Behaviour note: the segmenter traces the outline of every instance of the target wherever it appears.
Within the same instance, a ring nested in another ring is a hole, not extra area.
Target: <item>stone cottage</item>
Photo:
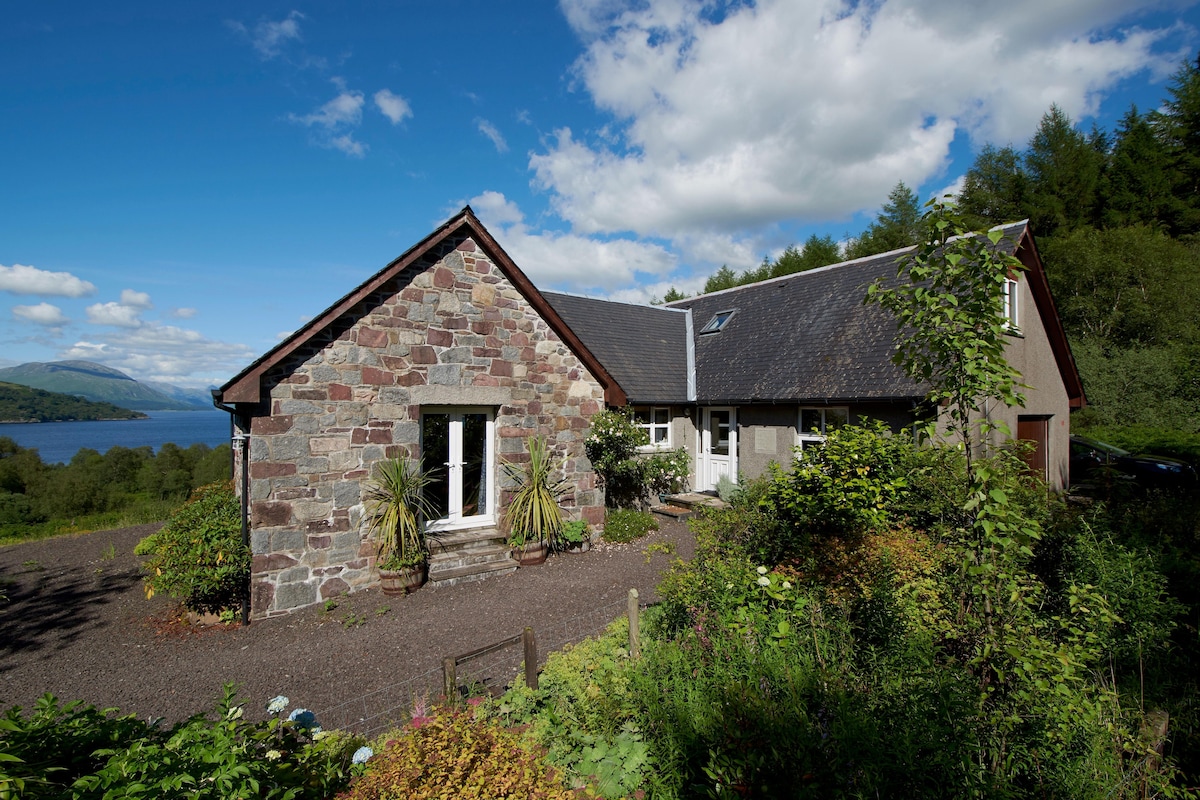
[[[253,557],[251,615],[265,618],[372,584],[374,549],[365,532],[363,488],[377,462],[394,457],[419,458],[438,475],[432,497],[442,518],[433,524],[448,549],[431,562],[430,580],[452,582],[514,569],[497,530],[505,486],[501,464],[527,461],[529,436],[543,435],[564,464],[570,489],[562,503],[569,516],[595,525],[603,521],[603,497],[583,448],[590,416],[605,406],[626,403],[621,389],[474,216],[468,207],[214,392],[214,402],[232,414],[235,430],[235,482],[244,492]],[[450,552],[464,547],[472,552],[468,559]]]
[[[704,491],[790,461],[795,449],[819,443],[828,431],[853,421],[883,420],[896,430],[939,412],[924,401],[926,391],[892,362],[896,321],[881,308],[862,304],[867,284],[880,276],[892,276],[911,247],[653,308],[537,290],[474,216],[468,207],[216,391],[215,402],[233,415],[236,438],[235,475],[242,489],[253,554],[252,614],[263,617],[297,608],[373,583],[374,551],[364,528],[363,488],[377,462],[392,457],[420,458],[438,474],[432,497],[441,516],[431,527],[440,534],[430,566],[431,583],[471,580],[514,569],[497,528],[506,499],[502,463],[527,461],[529,436],[544,435],[564,462],[571,490],[562,503],[569,515],[595,526],[603,522],[604,498],[583,449],[592,415],[604,407],[630,406],[649,436],[647,451],[684,448],[692,457],[691,487]],[[1069,411],[1084,404],[1082,386],[1027,222],[1002,226],[1000,247],[1025,265],[1006,285],[1007,357],[1029,384],[1024,408],[988,406],[986,414],[1035,444],[1029,466],[1056,489],[1067,486]]]

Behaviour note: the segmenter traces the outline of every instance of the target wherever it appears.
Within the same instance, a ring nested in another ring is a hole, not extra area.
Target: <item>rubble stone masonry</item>
[[[460,406],[488,407],[494,410],[497,463],[528,461],[527,438],[541,433],[564,463],[571,490],[562,503],[570,516],[599,526],[603,520],[603,497],[583,448],[592,415],[604,407],[602,387],[493,262],[468,237],[446,242],[351,309],[264,377],[264,395],[270,398],[250,424],[249,500],[253,563],[251,613],[260,619],[303,607],[376,583],[373,545],[367,536],[363,502],[363,488],[377,462],[391,457],[420,457],[421,408]]]

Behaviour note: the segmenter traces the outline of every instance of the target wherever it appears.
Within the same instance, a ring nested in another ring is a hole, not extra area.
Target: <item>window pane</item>
[[[709,429],[712,455],[729,456],[730,416],[728,411],[712,411],[710,415],[710,422]]]
[[[656,426],[652,432],[651,439],[653,444],[662,444],[668,442],[668,428]]]
[[[636,423],[644,426],[650,422],[650,410],[646,408],[635,408],[633,417]]]
[[[422,460],[424,468],[431,473],[434,479],[426,488],[425,497],[432,506],[438,518],[446,518],[449,513],[449,470],[447,464],[450,458],[449,443],[449,415],[444,413],[433,413],[422,415]]]
[[[835,430],[848,424],[848,409],[842,408],[825,409],[825,415],[826,433]]]
[[[656,408],[653,410],[654,414],[654,422],[657,424],[665,424],[669,423],[669,409],[665,408]]]
[[[821,411],[818,409],[802,409],[801,414],[801,434],[811,434],[814,430],[819,433],[823,433],[821,422]]]

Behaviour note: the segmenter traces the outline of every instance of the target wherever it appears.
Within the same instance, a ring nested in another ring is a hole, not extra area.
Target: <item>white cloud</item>
[[[195,331],[154,322],[148,322],[138,328],[120,330],[93,340],[81,340],[58,354],[60,358],[98,361],[123,371],[138,379],[159,380],[183,386],[204,386],[222,383],[257,355],[244,345],[212,340]]]
[[[353,135],[347,129],[356,128],[361,122],[365,100],[362,92],[347,89],[344,82],[339,78],[334,78],[333,82],[339,89],[339,94],[310,114],[304,115],[288,115],[292,122],[316,129],[318,145],[339,150],[351,156],[362,157],[367,149],[366,145],[354,139]]]
[[[232,21],[227,22],[228,27],[246,37],[264,60],[269,60],[277,57],[288,42],[301,40],[299,21],[306,17],[298,11],[293,10],[283,19],[278,21],[260,20],[251,32],[243,23]]]
[[[509,148],[503,136],[497,128],[492,123],[485,119],[479,118],[476,122],[477,129],[492,142],[497,151],[501,153],[507,152]]]
[[[150,294],[129,289],[125,289],[121,291],[120,300],[121,305],[144,310],[152,308]]]
[[[670,274],[677,266],[676,257],[658,244],[618,238],[605,240],[551,231],[533,233],[527,227],[518,208],[502,194],[490,191],[471,199],[470,204],[480,218],[522,270],[538,287],[554,287],[576,292],[605,293],[633,283]]]
[[[53,272],[26,265],[15,264],[11,267],[0,265],[0,290],[19,295],[36,295],[74,297],[80,297],[92,294],[96,291],[96,286],[67,272]]]
[[[88,321],[93,324],[129,328],[137,328],[143,324],[139,316],[143,308],[116,302],[90,304],[86,309]]]
[[[190,319],[196,316],[198,309],[187,307],[172,308],[169,313],[172,318],[181,319]]]
[[[1005,4],[951,0],[878,0],[874,2],[767,0],[714,4],[705,0],[649,0],[636,4],[607,0],[561,0],[562,11],[587,48],[574,67],[577,81],[616,123],[610,130],[582,133],[560,128],[547,148],[529,159],[538,185],[550,192],[554,209],[580,233],[628,233],[671,238],[765,226],[786,219],[839,219],[877,204],[900,179],[915,187],[942,174],[948,164],[950,143],[963,132],[975,141],[1025,142],[1052,101],[1076,118],[1094,112],[1102,95],[1118,81],[1146,70],[1158,76],[1174,67],[1178,55],[1154,53],[1164,31],[1114,27],[1139,10],[1133,0],[1018,0]]]
[[[363,105],[365,101],[362,92],[345,89],[342,84],[340,93],[333,99],[324,104],[315,112],[305,115],[291,115],[290,120],[308,126],[318,126],[331,129],[346,125],[356,126],[361,122]]]
[[[407,100],[387,89],[382,89],[375,93],[373,97],[376,107],[395,125],[407,118],[412,117],[413,113]]]
[[[65,324],[70,321],[63,313],[59,307],[46,302],[42,302],[36,305],[18,305],[13,307],[12,312],[15,317],[29,322],[50,327],[57,327]]]

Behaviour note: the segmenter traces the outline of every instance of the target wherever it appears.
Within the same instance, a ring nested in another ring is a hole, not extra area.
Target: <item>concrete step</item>
[[[718,508],[724,508],[728,505],[714,495],[697,492],[688,492],[667,496],[665,503],[657,505],[651,507],[651,511],[657,514],[678,519],[687,519],[699,508],[707,507]]]

